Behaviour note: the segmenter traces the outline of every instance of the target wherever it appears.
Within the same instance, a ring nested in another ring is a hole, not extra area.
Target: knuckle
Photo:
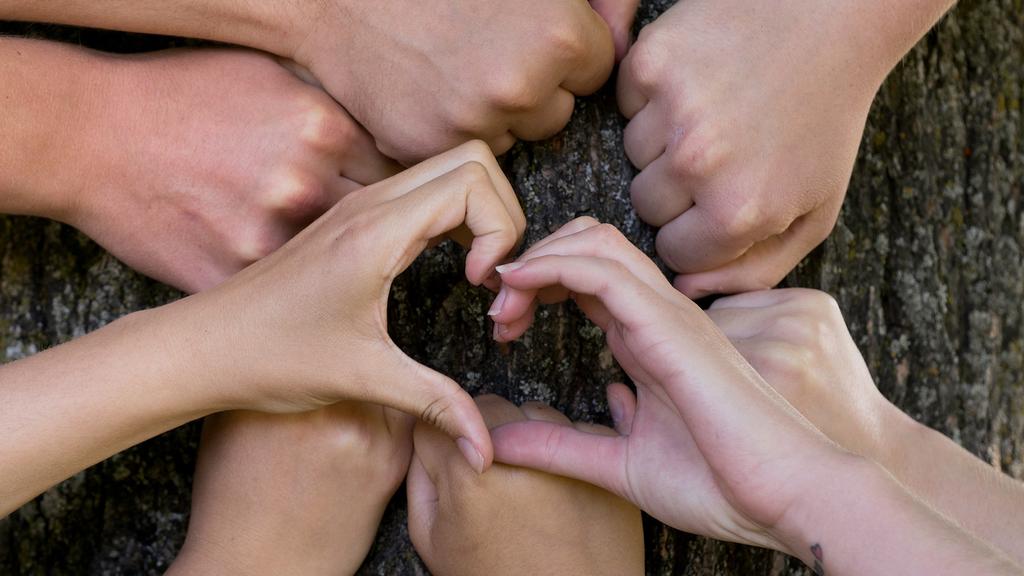
[[[727,154],[726,144],[718,135],[711,122],[704,122],[690,127],[679,139],[675,152],[671,157],[671,167],[674,172],[679,175],[699,178],[714,175],[721,167]]]
[[[602,247],[612,249],[621,247],[623,243],[626,239],[618,228],[611,224],[605,223],[594,225],[593,229]]]
[[[304,217],[324,208],[327,192],[324,182],[316,176],[299,172],[293,172],[281,178],[271,192],[270,199],[271,207],[287,214],[299,217]]]
[[[305,143],[316,150],[337,150],[346,148],[352,145],[358,136],[359,130],[357,126],[346,117],[336,104],[325,102],[313,102],[307,106],[303,116],[303,125],[302,138]]]
[[[483,186],[492,186],[490,174],[487,168],[482,162],[475,160],[469,160],[456,169],[455,175],[461,185],[463,185],[467,191],[473,189]]]
[[[645,27],[640,33],[636,43],[630,51],[628,59],[628,75],[634,81],[635,85],[641,92],[650,93],[656,89],[664,76],[665,67],[668,61],[666,48],[659,34]]]
[[[540,97],[541,91],[537,89],[536,82],[531,81],[527,74],[520,70],[506,70],[505,73],[495,75],[486,92],[486,98],[493,106],[502,110],[513,112],[524,112],[536,109],[541,103]]]
[[[549,54],[553,54],[563,60],[573,61],[585,56],[588,51],[584,36],[581,32],[577,19],[570,17],[554,19],[550,21],[545,34],[545,46]]]
[[[280,246],[280,242],[276,240],[264,230],[260,228],[254,228],[242,236],[236,241],[235,250],[236,257],[245,262],[254,262],[260,260],[273,252]]]
[[[712,205],[710,215],[713,226],[720,236],[729,239],[742,239],[749,240],[755,237],[758,231],[762,227],[764,222],[763,211],[759,201],[750,197],[737,202],[719,202]]]

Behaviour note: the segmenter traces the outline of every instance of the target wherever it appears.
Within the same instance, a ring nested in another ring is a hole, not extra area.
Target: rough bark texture
[[[915,417],[944,432],[987,461],[1019,478],[1024,477],[1024,344],[1022,329],[1024,223],[1021,204],[1024,163],[1020,104],[1024,79],[1024,13],[1020,0],[965,0],[892,74],[875,104],[845,207],[835,233],[787,280],[791,284],[825,289],[837,298],[883,392]],[[157,574],[167,568],[184,536],[199,424],[192,424],[143,444],[79,474],[0,521],[0,574]],[[395,288],[390,314],[394,338],[417,358],[460,379],[472,393],[495,392],[516,400],[546,400],[576,418],[608,421],[602,386],[620,375],[598,332],[569,307],[549,307],[523,342],[499,347],[490,341],[485,316],[488,297],[460,281],[460,251],[444,246],[420,260]],[[178,295],[132,273],[72,229],[32,218],[0,218],[0,351],[11,361],[91,331],[126,313],[170,301]],[[612,89],[582,101],[568,130],[546,143],[517,146],[504,161],[530,219],[528,241],[535,241],[571,218],[586,213],[616,224],[645,249],[652,249],[652,231],[638,222],[629,205],[628,185],[634,173],[621,149],[623,121],[617,113]],[[649,574],[806,574],[798,562],[773,553],[694,538],[648,522]],[[362,574],[424,574],[405,532],[404,497],[397,496]],[[171,40],[30,26],[32,32],[120,51],[166,46]],[[658,0],[644,4],[641,20],[649,21],[673,2]],[[25,31],[24,26],[2,25],[0,31]]]

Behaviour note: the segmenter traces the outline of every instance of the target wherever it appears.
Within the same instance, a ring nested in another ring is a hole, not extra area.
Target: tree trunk
[[[826,290],[836,297],[883,393],[920,421],[939,429],[988,462],[1021,479],[1024,474],[1024,337],[1022,330],[1024,224],[1021,201],[1024,167],[1020,103],[1024,81],[1024,16],[1020,0],[965,0],[895,71],[884,86],[872,112],[846,204],[834,234],[786,282]],[[196,422],[115,456],[61,484],[0,522],[0,574],[158,574],[167,568],[183,539],[187,524],[192,473],[199,428]],[[520,342],[500,347],[488,338],[487,295],[461,281],[462,251],[445,245],[422,258],[395,286],[389,314],[393,338],[416,358],[457,378],[471,393],[496,392],[517,402],[535,398],[552,403],[573,418],[609,422],[603,385],[622,376],[597,330],[570,306],[543,309],[533,330]],[[129,312],[166,303],[179,295],[131,272],[73,229],[30,218],[0,218],[0,347],[6,360],[15,360],[89,332]],[[634,173],[621,148],[623,120],[618,114],[611,87],[595,96],[582,100],[568,130],[546,143],[518,146],[503,160],[530,220],[527,242],[534,242],[574,216],[589,214],[615,224],[650,253],[653,231],[639,222],[629,204],[628,185]],[[775,553],[692,537],[647,521],[647,569],[649,574],[807,574],[800,563]],[[406,534],[404,497],[400,492],[392,504],[361,574],[425,574]],[[181,41],[64,28],[0,24],[0,33],[25,32],[116,50],[150,49]],[[641,20],[648,23],[673,1],[646,1]]]

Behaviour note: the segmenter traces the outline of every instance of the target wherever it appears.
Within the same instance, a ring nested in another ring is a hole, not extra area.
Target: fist
[[[869,107],[881,78],[850,69],[849,55],[834,28],[836,17],[820,24],[817,14],[836,11],[803,1],[762,4],[736,0],[693,0],[679,3],[643,31],[621,66],[618,84],[620,109],[630,120],[625,133],[625,152],[640,172],[631,185],[631,198],[640,218],[659,229],[656,245],[659,255],[678,274],[675,286],[692,298],[773,287],[828,235],[835,224],[848,184]]]
[[[620,498],[592,485],[536,471],[497,464],[480,476],[466,464],[454,442],[442,433],[426,424],[417,426],[414,437],[415,454],[407,482],[410,535],[416,549],[433,573],[446,576],[466,575],[575,574],[625,576],[643,574],[644,556],[640,511]],[[519,408],[501,397],[490,395],[476,399],[489,428],[516,421],[543,421],[571,427],[569,419],[544,404],[528,403]],[[587,430],[614,435],[612,430],[582,423]]]
[[[623,51],[638,0],[602,0],[593,6],[580,0],[549,0],[454,2],[448,0],[355,2],[329,1],[315,3],[320,7],[296,58],[315,73],[327,90],[373,134],[381,152],[409,164],[471,139],[485,140],[498,155],[509,149],[518,140],[540,140],[555,134],[568,123],[577,96],[592,93],[607,81],[615,61],[614,30]]]
[[[233,49],[174,51],[102,60],[107,80],[91,117],[90,146],[75,162],[81,163],[82,185],[70,221],[125,263],[147,275],[190,293],[209,288],[273,251],[351,191],[395,174],[400,166],[378,153],[370,136],[332,99],[263,53]]]

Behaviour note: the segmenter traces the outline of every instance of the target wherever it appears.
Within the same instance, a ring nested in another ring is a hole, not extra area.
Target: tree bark
[[[872,112],[848,196],[835,233],[786,280],[788,284],[824,289],[837,298],[883,393],[917,419],[948,434],[982,459],[1018,478],[1024,477],[1024,339],[1022,328],[1024,223],[1020,198],[1024,175],[1024,126],[1020,108],[1024,77],[1024,14],[1019,0],[965,0],[909,55],[885,83]],[[194,423],[119,454],[55,487],[0,522],[0,574],[159,574],[168,567],[185,535],[199,423]],[[394,288],[389,315],[393,338],[414,357],[457,378],[472,393],[494,392],[518,401],[536,399],[549,402],[573,418],[609,423],[603,385],[622,377],[598,331],[569,306],[546,307],[523,341],[500,347],[488,338],[487,295],[461,281],[462,251],[444,245],[419,260]],[[76,231],[54,223],[28,218],[0,218],[0,350],[9,362],[89,332],[127,313],[171,301],[180,295],[132,273]],[[519,145],[503,159],[530,221],[527,243],[536,241],[573,217],[588,214],[616,225],[648,252],[653,254],[653,231],[639,222],[629,204],[628,186],[634,173],[622,150],[623,119],[618,115],[612,88],[581,101],[568,129],[548,142]],[[696,538],[647,521],[648,574],[808,574],[799,562],[775,553]],[[426,574],[407,537],[403,494],[393,501],[361,574]],[[159,48],[182,41],[75,29],[0,23],[0,33],[25,33],[82,42],[95,47],[125,51]],[[674,2],[652,0],[642,6],[641,21],[648,22]]]

